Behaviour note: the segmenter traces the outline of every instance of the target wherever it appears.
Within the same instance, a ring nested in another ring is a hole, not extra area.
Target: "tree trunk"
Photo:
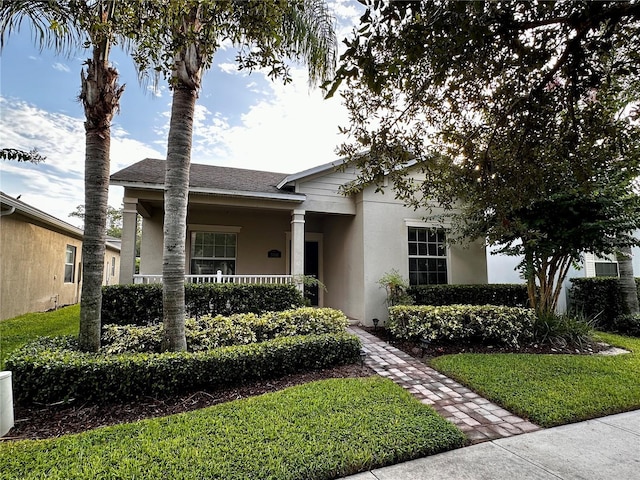
[[[527,290],[529,302],[529,307],[537,311],[537,303],[538,295],[536,283],[535,278],[536,280],[535,270],[533,262],[533,254],[530,250],[525,250],[525,259],[523,267],[524,276],[527,282]]]
[[[185,264],[186,225],[189,185],[189,175],[193,122],[197,90],[180,83],[174,86],[166,165],[164,200],[164,211],[163,286],[163,313],[164,349],[172,351],[186,351],[186,341],[184,325],[185,317],[185,293],[184,286]]]
[[[534,251],[525,248],[525,256],[522,266],[522,271],[527,281],[527,288],[530,308],[534,309],[538,317],[544,317],[555,314],[562,286],[571,265],[571,258],[566,256],[538,257]]]
[[[108,200],[110,160],[110,123],[119,105],[119,100],[124,88],[117,85],[118,71],[108,66],[109,45],[107,41],[94,43],[92,59],[87,60],[86,76],[82,71],[80,98],[83,102],[86,118],[85,126],[86,136],[85,171],[85,208],[84,235],[82,251],[82,285],[79,342],[80,348],[85,351],[97,352],[100,347],[102,285]]]
[[[616,254],[619,270],[619,283],[623,301],[623,305],[625,313],[636,315],[640,313],[637,289],[634,276],[631,247],[627,246],[618,248]]]

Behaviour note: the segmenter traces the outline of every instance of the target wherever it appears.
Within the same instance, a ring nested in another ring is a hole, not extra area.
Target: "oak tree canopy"
[[[329,96],[342,84],[341,94],[350,113],[350,125],[340,128],[347,138],[338,151],[360,167],[360,178],[347,189],[356,190],[369,183],[382,187],[381,179],[388,174],[397,196],[415,207],[428,207],[430,198],[446,207],[453,234],[459,238],[483,238],[502,253],[524,256],[520,266],[528,281],[531,305],[542,313],[555,309],[561,284],[571,263],[579,260],[581,252],[606,253],[637,243],[631,232],[640,226],[640,204],[633,188],[640,171],[640,129],[635,119],[639,99],[640,5],[637,1],[594,2],[586,1],[535,2],[366,1],[367,9],[347,43],[335,81],[330,85]],[[420,173],[418,182],[406,173]]]

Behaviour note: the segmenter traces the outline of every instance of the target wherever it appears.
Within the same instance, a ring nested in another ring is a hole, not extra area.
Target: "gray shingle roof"
[[[288,174],[199,164],[191,164],[190,173],[190,187],[236,191],[270,193],[283,193],[276,187]],[[110,178],[113,183],[134,183],[164,185],[165,169],[165,160],[147,158],[115,173]]]

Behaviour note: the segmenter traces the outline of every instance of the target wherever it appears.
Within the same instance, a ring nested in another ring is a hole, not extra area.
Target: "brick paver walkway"
[[[364,350],[367,354],[365,363],[381,376],[389,378],[410,392],[423,403],[433,406],[435,410],[462,430],[472,443],[476,443],[538,430],[541,428],[515,415],[429,367],[419,360],[401,351],[360,328],[353,326],[348,329],[361,339]]]

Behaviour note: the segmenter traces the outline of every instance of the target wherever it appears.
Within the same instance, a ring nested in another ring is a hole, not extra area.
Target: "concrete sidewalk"
[[[347,477],[350,480],[527,480],[533,479],[628,480],[640,480],[640,410],[495,440]]]

